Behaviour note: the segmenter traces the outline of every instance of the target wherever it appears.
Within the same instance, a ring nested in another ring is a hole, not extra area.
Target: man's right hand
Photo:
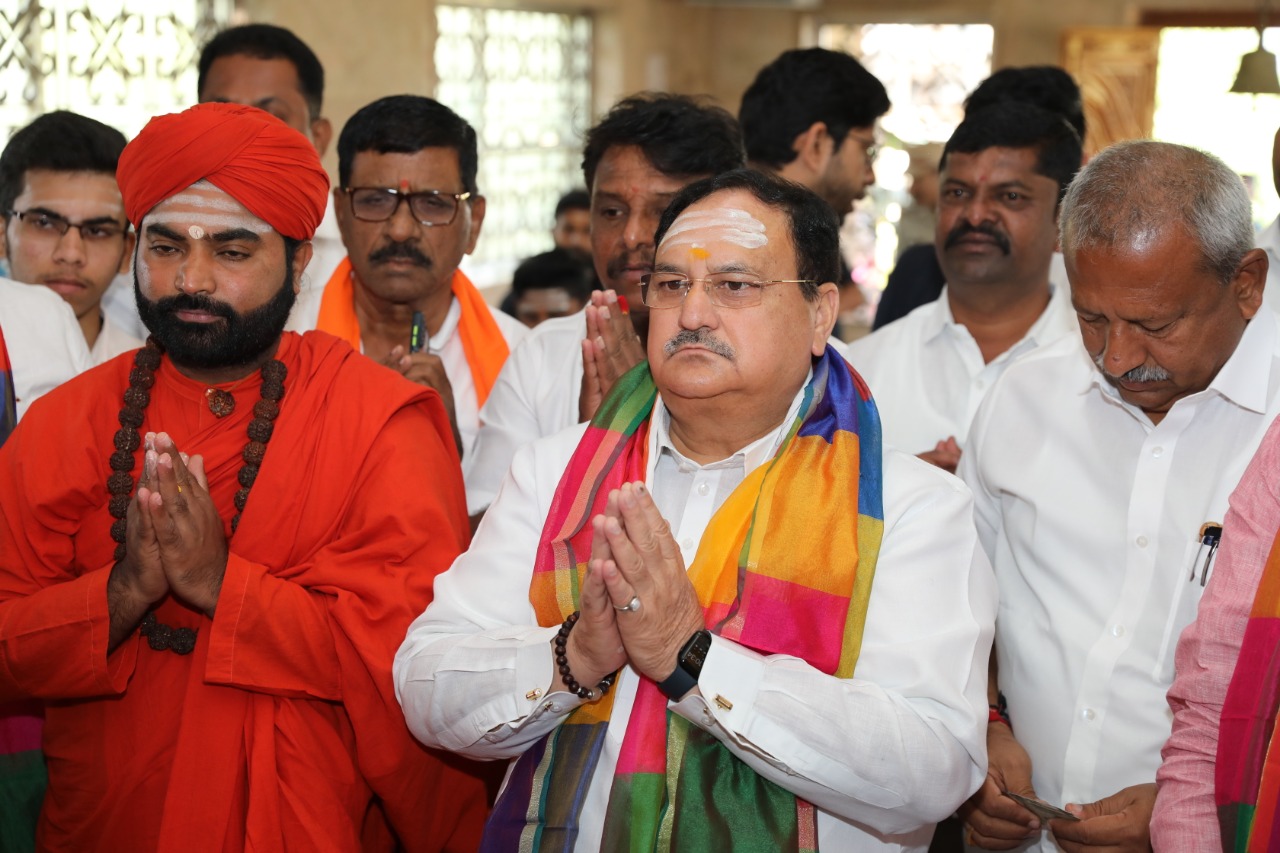
[[[950,473],[955,473],[961,457],[961,450],[954,436],[950,436],[946,439],[938,442],[933,450],[919,453],[917,457]]]
[[[618,614],[609,598],[603,577],[604,562],[613,558],[603,528],[605,515],[598,515],[592,521],[593,528],[592,551],[580,594],[580,616],[570,635],[566,650],[570,671],[581,686],[593,688],[606,676],[616,671],[626,664],[627,660],[617,622]],[[558,673],[553,680],[552,690],[568,690]],[[617,514],[616,497],[609,497],[606,513]]]
[[[1008,850],[1017,848],[1040,832],[1040,822],[1032,813],[1004,794],[1005,790],[1028,797],[1037,798],[1031,783],[1031,761],[1024,748],[1016,740],[1011,729],[1003,723],[989,723],[987,735],[989,769],[987,776],[979,790],[959,808],[959,815],[967,828],[966,841],[970,844],[987,850]]]
[[[137,492],[130,501],[126,518],[126,554],[111,570],[107,586],[108,609],[110,618],[109,649],[114,650],[138,625],[148,609],[170,591],[160,556],[160,546],[150,513],[144,505],[157,487],[156,471],[157,459],[153,434],[147,434],[143,473],[139,480]]]
[[[646,358],[645,348],[639,337],[628,313],[623,311],[614,290],[593,292],[590,304],[586,308],[586,337],[582,344],[584,371],[579,400],[579,421],[586,422],[594,416],[604,398],[622,375]]]

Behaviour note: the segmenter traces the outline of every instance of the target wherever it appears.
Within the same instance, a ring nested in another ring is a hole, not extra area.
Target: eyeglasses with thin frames
[[[127,231],[127,225],[108,219],[97,219],[78,222],[73,222],[57,214],[39,210],[29,210],[25,211],[7,210],[6,215],[18,218],[25,232],[37,239],[59,239],[67,234],[73,228],[77,230],[82,240],[89,243],[106,243],[119,237]]]
[[[640,277],[642,300],[646,307],[653,309],[675,308],[680,306],[691,289],[694,282],[701,282],[712,304],[718,307],[733,309],[753,307],[762,303],[765,288],[780,284],[818,284],[812,280],[762,280],[740,273],[719,273],[695,279],[677,273],[648,273]]]
[[[349,197],[353,215],[359,220],[371,222],[383,222],[393,217],[402,203],[408,202],[411,214],[418,223],[429,227],[451,225],[455,219],[461,202],[471,198],[471,192],[451,193],[435,190],[405,192],[393,188],[371,187],[347,187],[342,190]]]
[[[855,140],[860,143],[863,147],[865,155],[869,164],[874,164],[882,148],[881,143],[874,137],[865,137],[849,132],[846,137]]]

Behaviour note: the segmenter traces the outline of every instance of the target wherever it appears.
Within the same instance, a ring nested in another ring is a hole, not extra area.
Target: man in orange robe
[[[418,746],[408,733],[394,696],[390,663],[410,621],[430,601],[433,581],[467,543],[467,522],[457,455],[439,396],[370,362],[330,335],[281,333],[311,250],[308,241],[323,213],[327,179],[307,139],[261,111],[240,105],[206,104],[152,121],[125,151],[118,175],[128,217],[140,234],[135,269],[140,310],[153,336],[148,348],[106,363],[40,399],[0,451],[0,701],[44,699],[49,783],[37,841],[41,850],[169,851],[474,850],[485,809],[481,782]]]

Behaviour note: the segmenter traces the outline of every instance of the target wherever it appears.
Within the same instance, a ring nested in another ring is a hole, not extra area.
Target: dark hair
[[[793,146],[796,138],[817,122],[823,121],[838,150],[851,128],[871,127],[891,106],[884,85],[851,55],[821,48],[788,50],[760,71],[743,96],[739,117],[745,138],[748,158],[751,162],[777,169],[795,159],[797,153]]]
[[[736,120],[725,110],[690,96],[661,93],[640,93],[619,101],[586,135],[582,165],[586,186],[591,190],[598,165],[608,149],[617,146],[637,146],[655,169],[665,175],[678,178],[691,178],[717,174],[745,166],[745,156],[741,132]]]
[[[767,206],[784,213],[788,219],[799,278],[818,283],[799,287],[806,300],[812,301],[817,298],[819,284],[840,281],[839,222],[830,205],[806,187],[771,174],[749,169],[740,169],[701,180],[684,187],[672,200],[661,217],[655,234],[654,245],[660,245],[667,231],[678,216],[691,205],[717,192],[744,189]]]
[[[1014,101],[1030,103],[1060,115],[1069,122],[1083,141],[1086,134],[1086,124],[1080,88],[1069,73],[1060,67],[1044,65],[1001,69],[984,80],[965,100],[966,113],[980,110],[1002,101]]]
[[[478,194],[476,178],[478,165],[477,136],[471,125],[448,107],[430,98],[412,95],[396,95],[382,98],[363,107],[350,118],[342,129],[338,142],[339,176],[341,186],[348,186],[356,154],[364,152],[413,154],[427,148],[450,148],[456,152],[464,191]]]
[[[67,111],[55,111],[40,116],[14,134],[0,156],[0,211],[9,211],[24,188],[26,172],[37,169],[58,172],[91,172],[114,176],[121,153],[126,143],[125,137],[116,129],[90,118]]]
[[[977,111],[970,111],[945,145],[939,169],[944,169],[950,153],[978,153],[994,147],[1034,149],[1037,153],[1035,172],[1057,182],[1059,186],[1058,203],[1081,165],[1082,147],[1080,138],[1072,126],[1060,115],[1026,102],[1002,101]]]
[[[556,204],[553,217],[557,219],[564,213],[571,210],[590,210],[590,194],[584,190],[575,189],[562,196]]]
[[[197,92],[202,98],[207,75],[214,61],[222,57],[245,56],[263,60],[282,59],[289,61],[296,70],[300,89],[307,103],[311,120],[321,116],[325,81],[323,67],[314,52],[290,30],[269,24],[249,24],[223,30],[213,37],[204,47],[199,58]]]
[[[592,279],[592,269],[585,263],[563,249],[554,249],[525,259],[520,263],[513,274],[512,291],[517,295],[529,290],[557,288],[564,288],[573,296],[585,301],[589,298]]]

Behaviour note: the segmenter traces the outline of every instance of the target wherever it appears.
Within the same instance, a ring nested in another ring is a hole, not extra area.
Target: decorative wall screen
[[[469,273],[486,284],[506,282],[517,260],[551,248],[550,232],[554,207],[560,195],[583,184],[580,165],[583,132],[591,123],[592,25],[588,15],[438,5],[435,65],[438,81],[436,97],[471,123],[479,135],[479,189],[487,198],[487,213],[477,250],[467,263]]]
[[[0,134],[6,141],[14,131],[42,113],[57,109],[73,110],[112,125],[131,137],[155,114],[173,111],[196,101],[196,65],[200,46],[231,17],[232,0],[0,0]]]

